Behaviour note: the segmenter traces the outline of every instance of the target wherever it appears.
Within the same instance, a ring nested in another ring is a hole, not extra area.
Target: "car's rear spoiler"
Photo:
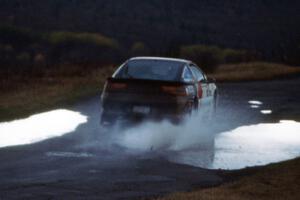
[[[128,83],[133,83],[140,84],[138,83],[146,84],[163,85],[190,85],[193,83],[188,83],[181,81],[168,81],[156,80],[138,79],[134,79],[132,78],[128,79],[116,78],[111,77],[107,78],[107,81],[113,83],[117,82]]]

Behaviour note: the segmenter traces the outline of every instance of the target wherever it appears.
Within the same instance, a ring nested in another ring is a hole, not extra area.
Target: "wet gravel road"
[[[113,142],[110,134],[101,130],[98,123],[99,117],[99,96],[83,101],[67,109],[80,112],[89,117],[88,122],[79,126],[74,132],[59,137],[28,145],[0,148],[0,199],[133,199],[137,199],[167,194],[176,191],[187,191],[197,187],[208,187],[220,184],[227,180],[220,171],[194,167],[169,161],[164,151],[150,151],[138,154],[126,150]],[[219,85],[220,98],[218,114],[216,121],[218,125],[210,130],[213,135],[247,124],[255,124],[261,122],[272,122],[284,119],[300,119],[300,94],[299,90],[300,79],[261,82],[231,83]],[[248,100],[258,100],[264,102],[259,109],[250,108]],[[272,115],[263,115],[259,110],[272,110]],[[206,162],[213,162],[213,157]]]

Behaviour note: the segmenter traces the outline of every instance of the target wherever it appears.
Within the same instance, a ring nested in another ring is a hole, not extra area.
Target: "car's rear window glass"
[[[155,80],[172,81],[176,81],[180,75],[182,68],[183,64],[181,62],[175,61],[153,60],[132,60],[122,67],[122,69],[114,76],[117,78],[131,78],[136,79]]]

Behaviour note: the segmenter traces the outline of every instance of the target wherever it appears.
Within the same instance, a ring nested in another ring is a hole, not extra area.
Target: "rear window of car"
[[[131,60],[122,67],[121,68],[114,76],[116,78],[127,78],[138,79],[153,80],[172,81],[176,81],[179,79],[182,69],[183,63],[176,61],[154,60]]]

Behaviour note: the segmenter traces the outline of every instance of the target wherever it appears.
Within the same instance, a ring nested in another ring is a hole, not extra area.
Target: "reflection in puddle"
[[[249,104],[254,105],[260,105],[264,104],[260,101],[256,100],[252,100],[248,101]]]
[[[261,106],[257,105],[252,105],[249,107],[254,108],[259,108]]]
[[[281,121],[280,123],[274,124],[262,124],[240,127],[232,131],[220,134],[216,139],[216,148],[215,157],[211,168],[234,169],[243,168],[249,166],[263,165],[290,159],[300,156],[300,123],[293,121]]]
[[[293,121],[281,121],[280,123],[274,124],[260,124],[240,127],[231,131],[222,133],[216,137],[214,147],[207,151],[199,150],[178,152],[178,154],[170,157],[170,160],[181,163],[201,167],[215,169],[239,169],[254,166],[263,165],[295,158],[300,156],[300,123]]]
[[[250,104],[250,107],[256,109],[262,107],[260,106],[264,104],[260,101],[256,100],[251,100],[247,102]]]
[[[272,114],[272,110],[262,110],[260,111],[262,114],[269,115],[267,114]]]
[[[94,157],[94,155],[92,154],[87,153],[83,153],[67,152],[47,152],[46,155],[50,157],[58,157],[73,158],[85,158]]]
[[[87,122],[87,117],[77,112],[66,110],[61,109],[34,115],[25,119],[17,120],[9,122],[0,123],[0,147],[3,147],[17,145],[28,144],[41,141],[50,138],[60,136],[69,132],[73,131],[81,124]]]

